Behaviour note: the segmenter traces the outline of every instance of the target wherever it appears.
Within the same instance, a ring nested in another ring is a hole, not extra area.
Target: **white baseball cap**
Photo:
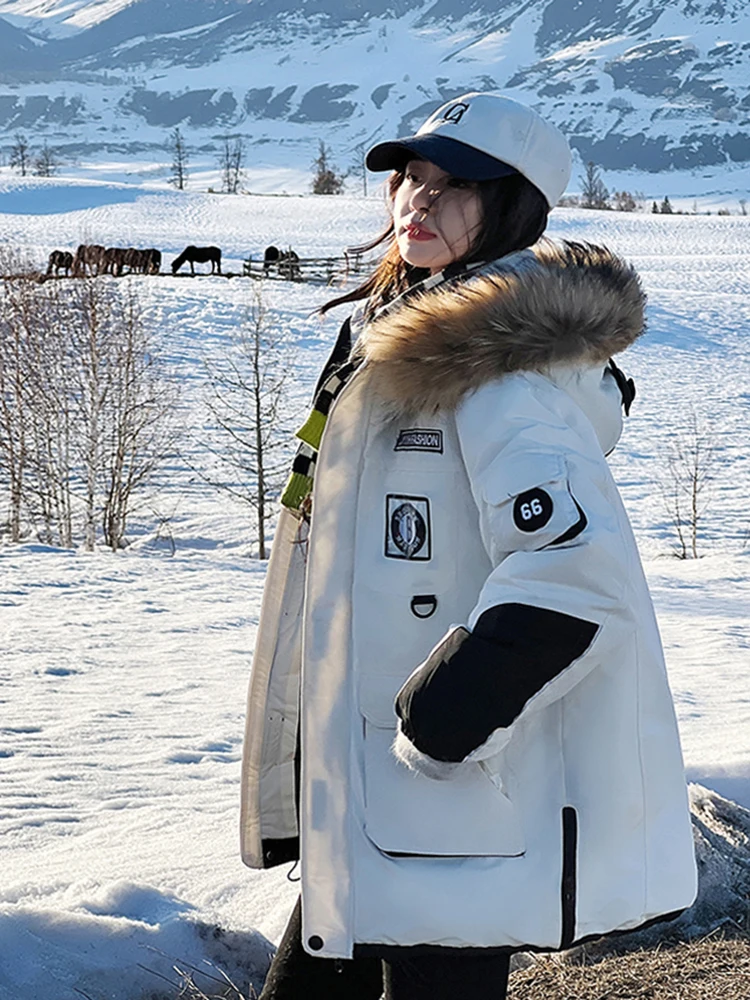
[[[497,93],[468,93],[443,105],[434,112],[414,135],[376,145],[367,153],[366,166],[373,171],[402,168],[411,157],[426,159],[452,175],[465,180],[482,181],[520,173],[538,188],[552,209],[565,190],[571,174],[571,153],[567,140],[560,130],[529,107]]]

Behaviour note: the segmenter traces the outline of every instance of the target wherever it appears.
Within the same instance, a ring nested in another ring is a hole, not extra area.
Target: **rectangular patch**
[[[431,557],[431,531],[429,498],[388,494],[386,498],[385,556],[389,558],[422,561],[428,561]]]
[[[430,429],[414,428],[400,431],[394,450],[399,451],[425,451],[443,454],[443,432],[439,429]]]

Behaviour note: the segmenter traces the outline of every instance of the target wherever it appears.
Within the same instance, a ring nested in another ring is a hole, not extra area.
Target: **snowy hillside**
[[[609,186],[642,190],[651,198],[668,192],[700,195],[720,188],[738,195],[750,189],[750,9],[738,0],[641,0],[604,4],[589,0],[571,6],[566,0],[424,0],[420,3],[307,0],[0,0],[0,142],[6,149],[19,129],[55,147],[68,160],[161,159],[168,130],[181,126],[198,162],[213,159],[222,134],[240,134],[250,143],[249,164],[261,169],[289,166],[306,171],[320,139],[330,145],[339,166],[360,173],[363,147],[382,137],[409,132],[440,102],[472,89],[498,89],[535,105],[565,130],[581,164],[592,159],[604,168]]]
[[[243,868],[238,857],[238,784],[245,694],[265,567],[253,558],[249,514],[177,464],[134,521],[131,548],[117,555],[52,549],[33,540],[0,549],[0,759],[4,784],[0,816],[0,1000],[77,1000],[81,991],[96,1000],[128,1000],[166,986],[157,975],[178,981],[172,967],[212,962],[258,985],[297,891],[284,868],[260,874]],[[637,264],[649,296],[649,332],[620,362],[637,379],[638,395],[612,463],[641,546],[661,625],[689,777],[750,807],[750,517],[747,512],[750,472],[748,245],[750,218],[646,216],[559,210],[552,215],[552,235],[606,243]],[[378,198],[227,197],[153,192],[111,185],[76,186],[54,182],[6,185],[0,192],[0,243],[25,248],[41,266],[50,250],[88,240],[106,244],[158,246],[165,252],[165,267],[185,243],[200,240],[221,245],[234,271],[247,253],[258,254],[267,243],[291,244],[303,255],[335,253],[379,229],[384,211]],[[186,448],[199,449],[205,417],[202,362],[224,350],[250,299],[249,278],[134,278],[182,392]],[[673,558],[674,538],[659,495],[667,439],[685,426],[692,409],[711,427],[718,458],[701,540],[706,557],[685,562]],[[344,311],[322,322],[310,313],[329,295],[324,289],[278,283],[267,291],[275,321],[299,347],[295,407],[301,410]],[[732,809],[697,791],[701,812],[731,821]],[[735,850],[731,833],[716,818],[712,827],[716,850]],[[158,515],[167,515],[176,553],[157,537]]]

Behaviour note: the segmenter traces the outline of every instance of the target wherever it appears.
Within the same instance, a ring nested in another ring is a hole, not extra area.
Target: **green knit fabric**
[[[310,413],[307,419],[300,429],[295,433],[297,437],[318,451],[328,415],[314,409]]]
[[[312,492],[316,459],[332,402],[343,388],[358,364],[350,362],[336,370],[326,381],[318,393],[313,408],[302,426],[295,435],[300,441],[289,479],[281,497],[281,504],[292,511],[299,512],[304,501]]]
[[[299,510],[304,499],[311,493],[313,484],[313,478],[296,472],[292,472],[281,497],[281,504],[289,509],[294,511]]]

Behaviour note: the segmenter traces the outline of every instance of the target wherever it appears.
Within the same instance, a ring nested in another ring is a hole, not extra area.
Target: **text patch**
[[[423,451],[439,453],[443,453],[443,431],[438,429],[428,429],[414,428],[400,431],[394,450],[399,451]]]

